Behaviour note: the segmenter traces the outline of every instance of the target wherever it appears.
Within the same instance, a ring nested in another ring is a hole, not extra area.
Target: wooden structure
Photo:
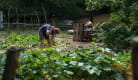
[[[93,36],[91,35],[97,31],[93,31],[92,28],[87,28],[83,25],[85,24],[79,23],[75,23],[74,26],[73,40],[74,41],[79,41],[83,42],[92,41]]]
[[[3,29],[3,13],[4,12],[0,11],[0,29]]]
[[[5,68],[3,74],[2,80],[15,80],[16,74],[16,70],[18,67],[18,63],[19,53],[21,49],[17,47],[10,47],[7,51],[7,56]]]
[[[134,37],[136,38],[133,38],[132,43],[132,66],[133,76],[133,80],[138,80],[138,37]]]

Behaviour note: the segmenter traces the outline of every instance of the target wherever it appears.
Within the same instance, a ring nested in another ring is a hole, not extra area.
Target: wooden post
[[[79,33],[79,37],[78,41],[83,41],[83,35],[82,37],[83,33],[83,24],[79,24],[79,28],[78,33]]]
[[[132,43],[132,66],[133,76],[133,80],[138,80],[138,37],[134,37],[136,38],[133,38]]]
[[[44,14],[45,22],[46,23],[47,23],[47,19],[46,12],[44,8],[44,6],[42,9]]]
[[[78,41],[79,37],[79,23],[77,23],[76,28],[76,41]]]
[[[17,8],[16,8],[17,20],[16,21],[17,29],[20,33],[19,28],[19,17]]]
[[[10,24],[9,25],[10,21],[10,9],[8,9],[8,28],[7,28],[9,32],[11,30],[9,29],[10,27],[9,28]]]
[[[83,37],[82,35],[83,33],[83,24],[81,23],[76,23],[75,22],[74,27],[73,40],[74,41],[82,41]]]
[[[73,31],[74,29],[73,36],[73,41],[75,41],[75,35],[76,33],[75,28],[75,24],[73,24]]]
[[[55,16],[56,15],[52,14],[52,22],[55,27],[56,25],[55,20]]]
[[[76,41],[77,39],[77,24],[75,22],[74,26],[74,30],[73,37],[73,41]]]
[[[18,61],[19,53],[21,49],[17,47],[10,47],[7,51],[7,56],[5,68],[3,74],[2,80],[15,80],[16,74],[16,70],[18,66]]]

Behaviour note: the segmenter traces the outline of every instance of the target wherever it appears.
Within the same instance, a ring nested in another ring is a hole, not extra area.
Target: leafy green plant
[[[6,55],[4,54],[0,54],[0,79],[2,80],[2,76],[4,69],[5,62],[6,58]]]
[[[91,48],[86,50],[84,47],[80,46],[76,46],[73,51],[67,51],[69,50],[64,51],[60,50],[60,47],[52,47],[40,49],[32,49],[27,47],[28,44],[32,44],[33,41],[37,41],[38,37],[35,35],[18,35],[14,33],[7,37],[5,41],[10,41],[6,44],[20,44],[22,43],[24,48],[26,48],[25,50],[20,53],[19,64],[20,64],[18,69],[17,72],[17,76],[16,76],[18,80],[23,80],[21,79],[29,80],[33,79],[34,80],[65,80],[69,79],[70,80],[103,80],[125,80],[126,78],[125,74],[127,71],[131,72],[130,56],[130,54],[131,52],[115,53],[110,50],[112,49],[97,46],[93,43]],[[0,71],[4,70],[3,69],[4,65],[5,56],[0,56],[1,57],[0,62]],[[59,45],[66,44],[66,41],[56,41]],[[21,40],[25,39],[25,43]]]
[[[86,0],[87,8],[89,11],[94,10],[98,10],[106,8],[110,10],[111,12],[111,16],[109,20],[103,24],[100,24],[98,29],[95,30],[99,30],[100,33],[98,35],[98,39],[99,37],[101,42],[102,40],[104,44],[105,43],[106,46],[113,49],[123,48],[127,49],[126,48],[130,47],[130,41],[133,37],[138,35],[138,27],[137,23],[138,19],[137,15],[138,10],[136,9],[137,7],[138,2],[135,0]]]
[[[17,71],[17,78],[21,79],[25,79],[50,80],[64,80],[68,79],[79,80],[83,80],[81,79],[88,80],[125,80],[125,75],[123,74],[127,71],[125,69],[127,65],[122,65],[124,64],[130,60],[130,56],[128,59],[124,59],[125,57],[123,56],[129,56],[130,52],[129,52],[126,54],[122,55],[114,53],[109,49],[96,46],[95,46],[90,49],[91,50],[86,50],[82,47],[78,47],[74,48],[77,50],[73,51],[67,51],[61,52],[59,48],[54,47],[42,49],[30,50],[30,49],[22,53],[21,52],[20,61],[20,66],[18,70]],[[124,66],[123,69],[117,66]]]
[[[27,49],[25,48],[30,48],[35,47],[39,45],[38,36],[36,35],[18,35],[15,33],[10,33],[12,34],[8,35],[4,41],[0,42],[1,45],[0,46],[1,49],[5,49],[9,47],[10,46],[14,46],[21,47]]]
[[[103,44],[104,42],[106,46],[113,49],[125,49],[129,47],[130,47],[130,42],[132,38],[138,35],[137,31],[138,32],[136,27],[135,26],[131,26],[129,29],[128,27],[124,25],[121,25],[107,24],[108,23],[99,25],[97,29],[99,29],[100,33],[98,33],[98,38],[103,41]],[[135,27],[135,31],[134,29]]]

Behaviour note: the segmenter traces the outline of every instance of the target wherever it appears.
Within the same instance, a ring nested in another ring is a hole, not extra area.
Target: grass
[[[0,38],[3,37],[7,36],[8,35],[12,32],[14,32],[18,34],[26,34],[24,35],[28,34],[31,34],[38,35],[38,30],[39,26],[32,28],[32,25],[31,27],[29,26],[25,28],[25,26],[21,26],[17,27],[17,25],[10,25],[10,27],[5,26],[3,30],[0,31]],[[60,28],[60,32],[61,30],[60,34],[57,35],[57,37],[72,37],[72,35],[67,34],[67,30],[72,29],[73,29],[73,25],[66,25],[56,24],[56,27]],[[25,31],[25,29],[26,29],[26,30]]]
[[[0,37],[1,39],[5,38],[5,37],[13,32],[18,34],[25,35],[31,34],[38,35],[39,35],[38,30],[21,30],[19,31],[13,30],[9,31],[0,31]],[[61,37],[65,38],[69,37],[73,37],[73,35],[67,33],[67,31],[63,30],[65,31],[60,31],[60,34],[56,35],[56,37]]]
[[[69,36],[69,38],[74,36],[72,35],[67,33],[67,31],[61,31],[60,34],[59,34],[55,37],[59,37],[68,38]]]

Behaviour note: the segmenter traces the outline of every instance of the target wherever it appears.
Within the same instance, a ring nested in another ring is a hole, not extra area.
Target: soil
[[[56,38],[56,40],[62,41],[66,41],[66,42],[70,44],[68,45],[64,45],[66,46],[61,47],[61,50],[65,51],[68,50],[72,50],[70,51],[74,50],[75,45],[76,46],[82,46],[83,48],[87,50],[90,49],[92,45],[91,42],[81,42],[73,41],[73,40],[72,36],[71,38],[58,38],[60,37]],[[94,43],[98,46],[103,46],[103,44],[101,43]]]
[[[7,52],[5,51],[7,50],[0,50],[0,54],[3,53]]]
[[[56,40],[60,41],[64,41],[68,44],[66,44],[62,46],[57,46],[60,47],[61,51],[74,51],[74,47],[81,46],[85,49],[91,49],[89,48],[93,45],[89,42],[81,42],[73,41],[73,39],[71,38],[58,38],[60,37],[56,38]]]
[[[73,39],[71,38],[55,38],[60,41],[65,41],[71,45],[73,46],[71,47],[76,46],[82,46],[87,49],[91,47],[91,46],[90,42],[81,42],[73,41]]]

